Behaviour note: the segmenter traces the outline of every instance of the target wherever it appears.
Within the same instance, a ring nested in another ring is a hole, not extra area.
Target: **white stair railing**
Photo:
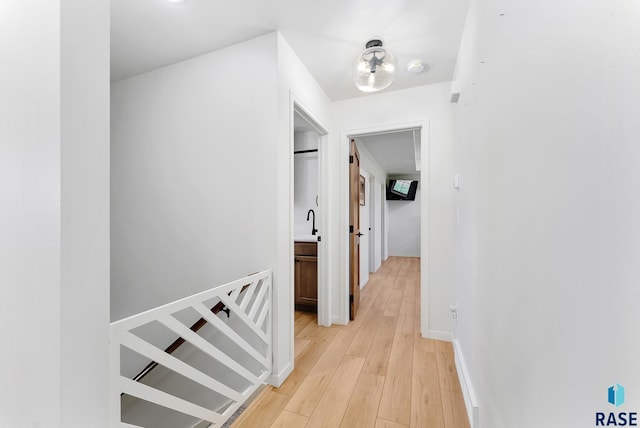
[[[111,388],[110,397],[111,427],[140,427],[122,419],[122,394],[207,422],[217,427],[222,425],[256,390],[272,372],[272,277],[269,269],[113,323],[110,330]],[[194,403],[184,391],[174,395],[171,390],[154,388],[153,383],[137,381],[121,374],[121,360],[126,352],[132,352],[198,385],[198,392],[205,388],[224,400],[224,404],[213,409]],[[172,335],[169,340],[180,337],[194,349],[204,353],[217,362],[217,369],[211,372],[198,365],[191,365],[187,353],[168,354],[162,346],[147,338],[142,333],[151,324],[160,325]],[[205,320],[215,333],[211,338],[195,332],[190,328],[194,316]],[[228,382],[229,375],[237,377],[240,381]],[[213,312],[214,306],[218,308],[217,314]],[[225,369],[221,376],[220,367]],[[218,346],[217,341],[225,345]]]

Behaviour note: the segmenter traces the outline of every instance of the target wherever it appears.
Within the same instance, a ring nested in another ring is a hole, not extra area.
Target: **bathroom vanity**
[[[295,269],[295,309],[299,310],[317,312],[317,294],[318,276],[317,271],[318,266],[317,261],[317,242],[308,242],[294,241],[294,247]]]

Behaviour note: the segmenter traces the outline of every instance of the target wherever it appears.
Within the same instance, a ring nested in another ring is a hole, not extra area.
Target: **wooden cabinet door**
[[[311,256],[295,256],[295,305],[317,306],[317,257]]]

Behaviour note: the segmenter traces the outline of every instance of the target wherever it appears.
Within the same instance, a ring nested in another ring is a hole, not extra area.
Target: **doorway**
[[[341,133],[341,151],[347,159],[351,140],[368,136],[390,134],[401,132],[407,132],[412,135],[415,143],[414,179],[420,183],[421,195],[419,218],[415,225],[417,231],[421,270],[421,304],[420,325],[423,336],[427,336],[429,331],[429,277],[427,268],[429,259],[429,231],[428,227],[429,209],[429,179],[428,162],[421,162],[422,158],[426,159],[429,151],[428,121],[403,124],[393,124],[349,131]],[[373,270],[376,265],[376,257],[383,261],[389,255],[388,248],[389,213],[386,198],[386,189],[390,175],[383,171],[374,171],[368,168],[369,176],[378,176],[377,180],[370,180],[370,190],[371,200],[375,201],[376,195],[381,202],[380,205],[370,207],[370,222],[372,226],[369,248],[369,260]],[[347,322],[349,317],[350,281],[350,266],[353,255],[348,234],[342,234],[341,239],[341,275],[343,286],[340,291],[345,303],[342,307],[341,319]],[[344,226],[343,230],[349,230],[350,222],[349,184],[350,180],[349,165],[345,163],[342,169],[341,182],[342,199],[344,202],[341,216]],[[360,150],[361,160],[365,160],[370,154],[365,150]]]
[[[327,263],[325,243],[322,239],[327,230],[326,221],[326,184],[323,166],[326,162],[327,130],[295,98],[292,103],[291,132],[291,202],[291,282],[293,286],[293,302],[292,309],[316,312],[319,325],[330,325],[328,312],[329,300],[326,279],[328,275],[326,271]]]

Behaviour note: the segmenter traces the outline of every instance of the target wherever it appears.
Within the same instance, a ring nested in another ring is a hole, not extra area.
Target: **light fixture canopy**
[[[366,43],[365,49],[358,57],[354,66],[354,80],[358,89],[365,92],[375,92],[386,88],[390,86],[394,79],[396,70],[396,60],[394,55],[387,49],[383,48],[382,40],[374,39]]]

